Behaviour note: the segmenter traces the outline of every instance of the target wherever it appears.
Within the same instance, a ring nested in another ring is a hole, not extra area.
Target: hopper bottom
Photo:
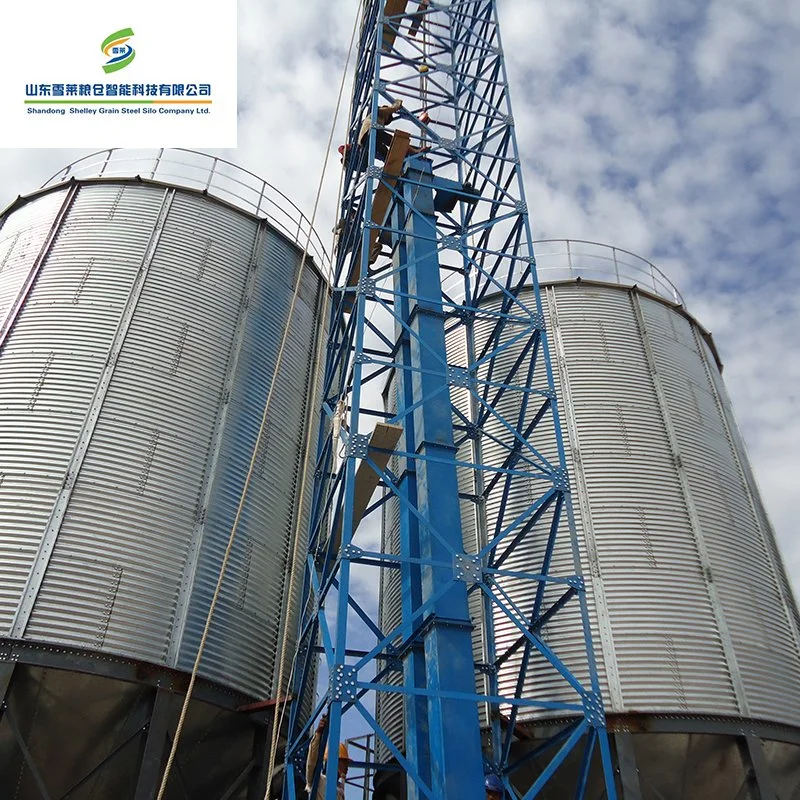
[[[772,725],[751,720],[716,718],[694,718],[632,714],[608,718],[619,800],[792,800],[800,796],[800,728]],[[561,800],[574,797],[581,764],[582,748],[575,748],[539,796],[539,800]],[[406,796],[402,773],[388,770],[376,775],[374,800],[403,800]],[[546,729],[518,728],[519,735],[512,749],[512,762],[523,758],[542,743]],[[513,784],[521,794],[528,790],[549,759],[541,757],[531,760],[514,772]],[[595,755],[586,794],[587,800],[602,800],[606,797],[599,760]]]
[[[67,800],[150,800],[156,796],[175,732],[189,675],[162,668],[53,646],[0,640],[0,687],[6,699],[0,711],[0,797],[9,800],[39,800],[44,797]],[[273,706],[241,710],[254,700],[199,680],[190,704],[166,794],[167,800],[182,798],[244,800],[264,798]]]

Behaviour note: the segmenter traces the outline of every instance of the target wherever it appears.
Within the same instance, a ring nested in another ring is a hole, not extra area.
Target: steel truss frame
[[[511,797],[536,798],[573,749],[583,747],[574,797],[583,799],[595,753],[599,754],[608,799],[617,797],[592,642],[558,411],[494,0],[423,1],[364,0],[348,138],[352,153],[346,160],[303,599],[287,754],[287,797],[294,798],[294,777],[303,774],[306,743],[321,713],[330,714],[325,736],[336,743],[349,731],[347,717],[353,715],[372,732],[406,775],[409,798],[484,798],[484,773],[498,773]],[[517,720],[532,715],[571,719],[571,724],[535,751],[551,759],[534,784],[521,792],[513,786],[512,740]],[[376,121],[379,107],[403,100],[396,125],[429,151],[407,157],[400,175],[374,165],[384,130]],[[568,664],[546,640],[545,629],[561,611],[577,604],[583,625],[582,664]],[[376,573],[400,572],[402,607],[398,624],[383,625],[370,591]],[[405,742],[402,750],[377,720],[371,701],[399,693],[405,700]],[[561,682],[551,696],[523,696],[523,679],[532,669],[546,669]],[[375,544],[375,524],[393,503],[399,512],[399,547]],[[310,718],[304,718],[302,701],[312,691],[319,652],[326,684]],[[572,552],[569,575],[552,567],[557,535],[568,537]],[[376,424],[403,428],[394,449],[371,437]],[[357,500],[367,465],[380,481],[370,504]],[[511,644],[496,645],[495,627],[509,624],[516,633]],[[327,764],[327,800],[336,799],[336,762]],[[530,553],[530,571],[508,566],[515,553]],[[359,128],[364,117],[372,119],[368,143],[359,149]],[[522,488],[531,499],[522,512],[509,500]],[[480,633],[483,656],[475,662],[472,642]],[[380,395],[390,378],[393,396],[388,407]],[[489,728],[487,753],[482,754],[481,731]],[[315,797],[322,765],[318,763],[311,797]],[[466,536],[465,514],[478,535]]]

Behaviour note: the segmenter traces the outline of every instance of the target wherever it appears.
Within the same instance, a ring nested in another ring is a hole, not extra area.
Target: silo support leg
[[[639,779],[639,772],[636,759],[632,735],[628,733],[614,733],[622,789],[621,796],[622,800],[642,800],[643,796]]]
[[[255,764],[250,772],[248,786],[247,800],[263,800],[267,784],[269,761],[269,745],[268,728],[259,725],[254,731],[253,750],[253,758]],[[276,707],[275,717],[278,716]]]
[[[751,776],[756,787],[756,797],[760,800],[778,800],[774,787],[764,752],[761,739],[752,735],[747,735],[740,739],[740,751],[744,766]]]
[[[245,785],[250,775],[258,765],[254,758],[252,759],[232,782],[219,800],[231,800],[235,795],[241,796],[240,791]],[[261,791],[260,798],[262,798],[266,789],[266,782],[263,790]]]
[[[2,715],[5,709],[5,705],[7,698],[9,688],[15,667],[15,663],[11,662],[12,663],[0,663],[0,719],[2,719]]]
[[[4,705],[6,713],[6,718],[30,772],[37,786],[42,800],[51,800],[43,778],[28,748],[10,708]]]
[[[146,736],[134,800],[154,800],[160,784],[163,760],[169,724],[171,717],[172,695],[168,692],[159,688],[156,694]]]

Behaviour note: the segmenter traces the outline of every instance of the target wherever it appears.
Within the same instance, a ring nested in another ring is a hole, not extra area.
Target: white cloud
[[[800,502],[793,480],[800,470],[800,411],[798,404],[800,300],[794,276],[800,257],[800,226],[796,220],[800,196],[800,105],[796,90],[796,55],[800,48],[800,5],[779,0],[675,0],[671,2],[610,0],[542,2],[503,0],[499,3],[517,127],[535,235],[595,239],[637,252],[661,265],[680,287],[689,307],[714,334],[726,368],[726,380],[770,514],[785,553],[796,589],[800,589],[800,538],[796,533]],[[240,147],[223,154],[274,183],[311,215],[356,2],[308,0],[292,2],[242,0],[240,6]],[[0,151],[0,202],[35,188],[77,153],[55,150]],[[317,225],[326,241],[333,223],[338,166],[335,150],[345,125],[340,119]]]

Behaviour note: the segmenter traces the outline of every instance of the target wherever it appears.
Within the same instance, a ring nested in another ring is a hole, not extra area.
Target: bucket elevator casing
[[[305,536],[310,485],[300,497],[301,472],[314,425],[317,387],[312,384],[321,336],[325,256],[318,239],[312,238],[278,376],[273,374],[310,226],[298,210],[267,183],[232,165],[189,151],[109,151],[70,165],[40,190],[13,203],[0,218],[0,682],[5,700],[0,728],[0,796],[152,798],[192,668],[253,450],[269,385],[276,378],[274,397],[210,632],[167,797],[262,797],[274,704],[248,713],[241,708],[285,695],[289,669],[278,686],[278,662],[283,643],[291,663],[300,588],[288,596],[288,566],[296,533]]]

